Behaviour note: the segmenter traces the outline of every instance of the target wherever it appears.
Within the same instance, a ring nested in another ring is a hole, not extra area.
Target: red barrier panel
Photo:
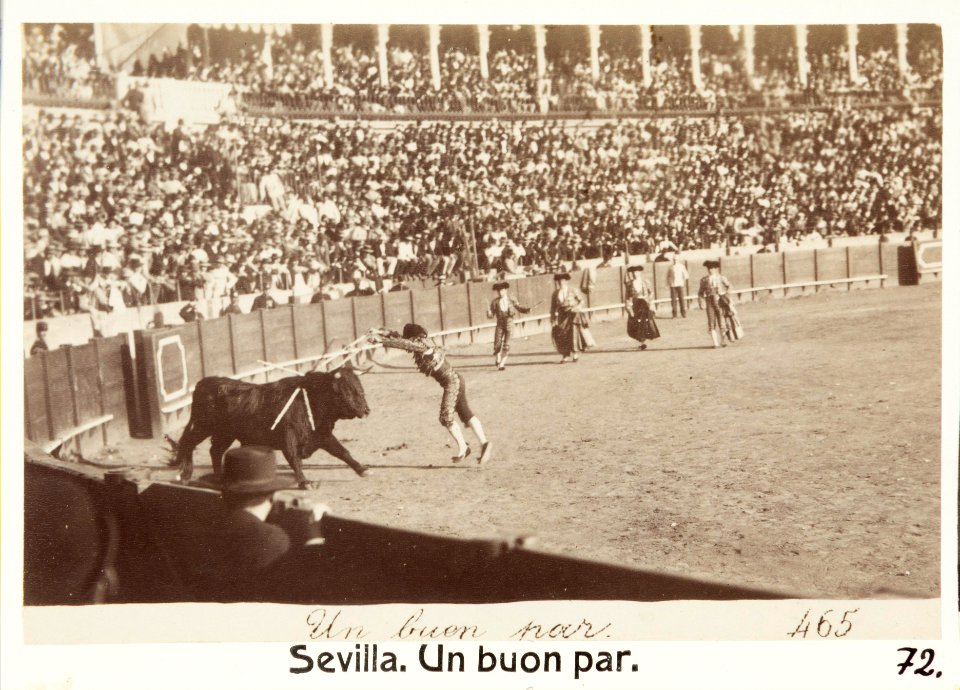
[[[899,245],[891,243],[884,243],[880,245],[881,249],[880,254],[880,274],[887,274],[886,285],[900,285],[899,256]]]
[[[783,254],[779,253],[757,254],[752,256],[753,266],[753,275],[754,287],[762,287],[780,285],[784,284],[783,259]],[[783,296],[783,289],[761,294],[769,294],[776,297]]]
[[[412,291],[413,299],[413,317],[415,322],[422,326],[429,332],[436,332],[442,330],[442,321],[440,313],[439,291],[435,288],[434,289],[416,290]]]
[[[74,417],[73,388],[69,383],[70,379],[67,357],[68,348],[62,348],[44,353],[45,367],[44,372],[51,426],[51,438],[56,439],[61,437],[76,425],[76,421]]]
[[[451,286],[443,286],[439,288],[443,330],[463,328],[470,326],[470,305],[466,285],[462,284]]]
[[[104,413],[112,415],[113,419],[106,424],[106,442],[112,443],[128,436],[129,432],[127,405],[127,387],[134,385],[126,381],[124,377],[123,352],[129,342],[127,336],[119,335],[111,338],[97,339],[93,341],[96,351],[96,357],[99,369],[99,383],[102,393],[102,405]]]
[[[660,262],[649,262],[644,265],[643,277],[650,283],[654,291],[654,295],[655,299],[669,299],[670,293],[667,278],[667,274],[673,261],[662,261]]]
[[[235,371],[239,373],[263,367],[259,360],[265,360],[264,340],[259,310],[248,314],[238,314],[230,315],[232,334],[233,359]]]
[[[353,298],[355,314],[355,321],[356,337],[358,337],[372,328],[379,328],[384,326],[382,297],[379,295],[372,296]]]
[[[874,246],[855,246],[847,247],[848,255],[849,277],[877,275],[881,273],[880,268],[880,248],[879,243]],[[866,283],[854,282],[849,284],[851,288],[864,287]]]
[[[292,305],[292,318],[295,348],[297,353],[297,358],[302,358],[321,355],[326,349],[323,312],[323,304]],[[302,372],[312,368],[313,363],[306,363],[295,367]]]
[[[405,324],[412,322],[413,318],[412,311],[412,291],[408,290],[404,291],[383,293],[384,327],[396,331],[400,332]]]
[[[293,318],[293,312],[290,304],[270,310],[261,310],[264,347],[265,351],[264,361],[275,363],[287,362],[297,358],[296,346],[294,341]],[[278,370],[268,371],[266,377],[269,382],[291,375],[289,373]]]
[[[596,283],[589,297],[591,307],[623,303],[623,286],[621,270],[619,267],[608,267],[596,270]]]
[[[51,421],[48,415],[48,399],[46,393],[44,370],[45,366],[45,358],[42,354],[24,360],[25,396],[24,402],[25,410],[25,431],[28,438],[38,443],[42,443],[51,439],[52,435],[50,426]]]
[[[355,339],[353,306],[350,298],[323,302],[324,332],[327,341],[325,345],[329,348],[338,349]]]
[[[532,315],[549,312],[551,298],[554,288],[554,283],[552,276],[544,275],[529,278],[517,282],[514,293],[522,306],[529,307],[539,304],[533,311]]]
[[[783,254],[785,279],[787,283],[812,282],[816,280],[816,260],[814,250],[801,250]],[[787,294],[802,294],[806,288],[799,287],[788,289]],[[817,291],[813,286],[812,291]]]
[[[733,290],[743,289],[752,287],[751,262],[751,256],[732,256],[730,257],[721,257],[721,272],[729,281]],[[690,292],[695,296],[699,288],[699,278],[694,282],[693,277],[695,271],[699,277],[706,274],[706,269],[701,266],[696,271],[691,270]],[[753,293],[740,295],[738,301],[749,301],[753,299]]]
[[[92,342],[85,345],[67,349],[70,366],[70,380],[67,385],[72,385],[74,391],[73,400],[75,424],[81,427],[104,416],[104,410],[99,377],[99,365],[96,348]],[[87,457],[91,457],[101,450],[104,444],[104,430],[98,425],[77,434],[73,441],[79,453]]]
[[[847,270],[847,254],[845,248],[815,249],[817,272],[818,280],[822,281],[827,280],[844,279],[848,277]],[[841,288],[846,289],[845,284]]]
[[[217,375],[229,375],[235,372],[233,357],[231,322],[227,317],[203,321],[199,323],[199,332],[201,348],[202,369],[204,376]]]

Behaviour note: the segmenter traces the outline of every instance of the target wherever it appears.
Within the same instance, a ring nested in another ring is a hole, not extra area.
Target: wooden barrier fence
[[[336,353],[375,326],[398,330],[413,320],[448,345],[492,341],[494,322],[486,314],[493,297],[490,283],[471,283],[384,293],[372,296],[295,305],[133,333],[128,366],[123,368],[124,336],[97,340],[81,347],[63,348],[26,361],[26,436],[46,448],[58,445],[66,438],[72,438],[85,455],[125,433],[127,419],[145,435],[158,438],[183,426],[189,417],[190,395],[197,381],[206,376],[219,375],[260,382],[274,380],[287,374],[263,363],[268,362],[301,372],[315,365],[328,353]],[[807,291],[842,290],[899,282],[897,245],[880,244],[720,258],[723,272],[731,282],[739,301],[796,295]],[[546,332],[549,327],[549,302],[554,288],[551,275],[511,280],[511,291],[524,306],[540,305],[533,314],[517,321],[518,336]],[[625,267],[597,268],[594,284],[586,297],[591,318],[600,321],[623,316]],[[652,284],[657,305],[670,303],[667,262],[645,263],[644,277]],[[691,264],[687,299],[693,301],[704,267]],[[581,287],[583,271],[574,271],[570,285]]]

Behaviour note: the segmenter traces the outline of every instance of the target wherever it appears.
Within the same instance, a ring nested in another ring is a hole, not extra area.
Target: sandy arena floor
[[[341,516],[465,538],[535,535],[540,549],[616,563],[830,598],[863,598],[884,589],[924,596],[939,595],[941,290],[936,286],[843,292],[741,305],[746,339],[721,351],[710,348],[703,312],[695,310],[685,319],[660,318],[662,337],[640,353],[620,321],[593,326],[599,348],[562,367],[546,335],[515,340],[507,371],[493,369],[489,343],[452,351],[451,359],[468,381],[469,399],[496,448],[492,462],[484,467],[452,465],[452,442],[437,421],[440,391],[435,382],[416,373],[408,357],[395,359],[363,378],[373,414],[367,419],[339,423],[336,434],[358,459],[377,468],[369,478],[357,478],[347,467],[319,451],[306,465],[308,477],[322,483],[315,495]],[[96,460],[153,468],[156,479],[167,456],[157,442],[133,441]],[[197,476],[210,472],[206,443],[196,450]]]

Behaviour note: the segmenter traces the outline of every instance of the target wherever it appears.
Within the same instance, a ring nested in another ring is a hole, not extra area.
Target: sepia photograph
[[[841,23],[444,23],[327,21],[316,7],[309,23],[26,21],[4,28],[4,62],[20,62],[19,122],[2,122],[17,133],[17,205],[5,194],[4,220],[22,236],[22,256],[5,252],[7,273],[22,282],[22,350],[4,356],[11,388],[22,374],[23,499],[22,536],[22,600],[25,617],[81,608],[92,619],[139,605],[239,604],[201,611],[258,611],[257,605],[296,605],[304,638],[345,628],[349,606],[405,605],[385,632],[401,640],[472,637],[465,616],[430,617],[436,605],[533,605],[560,612],[563,603],[792,602],[801,614],[764,631],[717,633],[719,639],[940,638],[942,495],[957,492],[941,464],[944,224],[944,32],[937,22]],[[562,628],[521,617],[489,630],[484,640],[643,639],[638,629],[584,616]],[[868,636],[861,599],[906,607]],[[27,621],[26,642],[63,642],[67,637]],[[700,640],[695,626],[664,634],[666,639]],[[120,627],[96,640],[124,642]],[[802,601],[854,602],[811,609]],[[4,432],[20,435],[8,411]]]

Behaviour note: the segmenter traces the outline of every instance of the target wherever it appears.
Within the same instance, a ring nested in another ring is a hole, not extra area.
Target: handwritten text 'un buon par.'
[[[341,609],[318,608],[311,611],[306,618],[310,639],[344,640],[383,639],[406,640],[476,640],[485,638],[490,632],[473,623],[432,620],[423,607],[419,608],[393,623],[386,623],[383,628],[378,629],[350,622]],[[593,623],[582,617],[580,621],[568,622],[526,620],[517,625],[506,629],[510,631],[504,638],[511,640],[591,640],[609,638],[610,623]]]

